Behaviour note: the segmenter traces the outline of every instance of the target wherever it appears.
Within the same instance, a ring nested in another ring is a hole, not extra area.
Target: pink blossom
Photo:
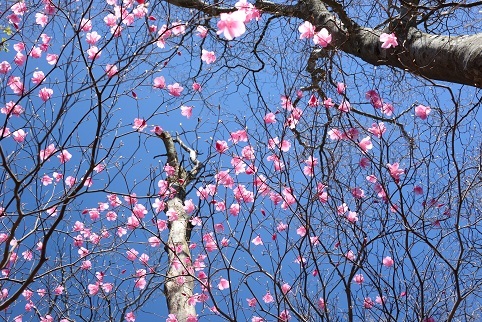
[[[374,304],[371,298],[370,297],[366,297],[365,299],[364,297],[364,302],[363,307],[366,309],[371,309],[374,305]]]
[[[339,110],[342,112],[347,113],[350,111],[351,107],[350,103],[348,101],[344,100],[339,104],[338,109]]]
[[[351,192],[354,198],[359,199],[363,198],[365,195],[365,191],[358,187],[351,189]]]
[[[427,118],[431,111],[431,109],[429,106],[419,105],[415,107],[415,115],[423,120],[427,119]]]
[[[62,150],[62,152],[56,157],[59,159],[60,163],[64,164],[70,160],[72,156],[67,150]]]
[[[399,166],[399,162],[393,164],[393,165],[388,163],[387,166],[390,172],[390,174],[397,182],[400,178],[400,174],[401,175],[405,173],[404,169],[400,169]]]
[[[358,218],[358,214],[355,212],[349,211],[347,215],[347,219],[350,223],[354,223],[358,221],[359,220]]]
[[[248,303],[249,308],[250,307],[255,307],[257,303],[257,302],[256,298],[248,298],[246,299]]]
[[[36,19],[36,23],[42,27],[45,27],[48,22],[48,16],[42,13],[36,13],[35,15]]]
[[[195,81],[192,85],[192,89],[197,92],[201,92],[202,90],[202,88],[200,84],[196,82]]]
[[[125,314],[125,320],[128,322],[135,322],[135,316],[133,312],[132,311]]]
[[[361,150],[365,153],[369,150],[373,148],[373,145],[369,136],[367,136],[358,143],[359,146]]]
[[[169,85],[167,86],[169,91],[169,94],[173,96],[178,97],[180,96],[182,91],[183,91],[183,87],[182,87],[177,83],[173,83],[175,84]]]
[[[215,147],[218,152],[222,154],[222,153],[226,152],[229,148],[227,143],[226,141],[222,141],[218,140],[219,141],[216,141]]]
[[[388,257],[383,258],[382,262],[385,267],[392,267],[394,265],[394,261],[390,256],[386,256]]]
[[[11,69],[11,65],[6,61],[2,61],[0,64],[0,74],[7,74]]]
[[[43,87],[39,92],[39,97],[45,102],[51,98],[53,94],[53,90],[49,88]]]
[[[55,148],[54,144],[50,144],[45,150],[41,150],[39,154],[41,162],[47,159],[55,152]]]
[[[230,285],[229,281],[223,278],[221,278],[219,283],[218,286],[219,290],[222,290],[227,289],[231,286]]]
[[[319,32],[314,35],[313,40],[314,44],[318,45],[324,48],[328,46],[332,41],[332,36],[328,31],[326,28],[322,28]]]
[[[270,112],[271,113],[267,113],[264,118],[264,122],[267,124],[277,123],[276,122],[276,116],[275,114]]]
[[[45,78],[45,76],[43,72],[41,71],[36,71],[32,73],[34,74],[33,75],[31,79],[32,83],[36,84],[37,85],[41,83],[42,83]]]
[[[246,16],[246,18],[244,21],[245,23],[249,22],[254,19],[257,21],[259,20],[261,16],[261,12],[252,4],[247,2],[247,0],[239,0],[239,1],[235,3],[235,7],[240,11],[244,12]]]
[[[414,193],[418,195],[422,195],[423,193],[423,188],[419,186],[415,186],[413,189]]]
[[[299,236],[304,237],[306,235],[307,231],[305,227],[304,226],[300,226],[302,227],[299,227],[296,231]]]
[[[286,295],[291,289],[291,286],[289,284],[285,283],[281,286],[282,293]]]
[[[280,321],[285,322],[291,319],[291,316],[288,310],[284,310],[280,312],[279,319]]]
[[[300,32],[300,39],[309,38],[313,38],[315,34],[315,27],[308,21],[306,21],[298,27],[298,31]]]
[[[255,237],[252,241],[253,244],[257,246],[262,245],[263,245],[263,242],[260,236],[259,235]]]
[[[216,57],[214,51],[208,51],[204,49],[202,49],[202,51],[201,60],[207,63],[208,64],[210,64],[216,61]]]
[[[144,130],[147,126],[147,122],[143,119],[135,118],[134,121],[132,128],[140,132]]]
[[[81,21],[80,26],[81,30],[85,32],[88,32],[92,30],[92,23],[90,19],[83,18]]]
[[[384,133],[386,132],[386,128],[384,123],[382,122],[378,123],[373,123],[371,128],[368,129],[368,133],[369,132],[375,135],[379,138],[381,138]]]
[[[38,47],[33,47],[32,50],[31,50],[29,55],[33,58],[40,58],[42,53],[42,50]]]
[[[271,303],[275,300],[274,299],[272,296],[269,291],[263,296],[263,301],[267,304]]]
[[[66,176],[65,182],[66,186],[71,187],[75,184],[76,180],[74,177],[70,176],[68,176],[67,178]]]
[[[246,29],[244,22],[246,18],[246,14],[240,10],[230,13],[221,13],[220,17],[220,21],[217,22],[218,31],[217,32],[218,35],[222,33],[226,39],[231,40],[235,38],[240,36],[245,33]]]
[[[13,138],[16,142],[20,143],[24,142],[25,138],[27,135],[27,134],[23,129],[19,129],[19,130],[13,132],[12,134]]]
[[[18,66],[20,66],[24,64],[26,60],[27,57],[23,54],[19,52],[15,55],[14,60],[15,64]]]
[[[6,114],[8,117],[12,115],[16,116],[20,116],[24,111],[24,109],[19,105],[12,101],[6,103],[5,107],[0,110],[2,114]]]
[[[354,276],[353,281],[355,283],[360,285],[364,282],[364,278],[362,274],[358,274]]]
[[[356,258],[354,253],[352,252],[354,251],[349,250],[345,255],[346,258],[351,261],[354,261],[355,259]]]
[[[100,58],[102,52],[95,46],[93,46],[87,50],[88,58],[92,60],[94,60]]]
[[[169,314],[167,320],[166,318],[166,322],[178,322],[178,321],[175,314]]]
[[[366,93],[365,97],[370,100],[370,102],[374,108],[378,109],[382,108],[382,105],[383,103],[378,93],[374,90],[370,90]]]
[[[391,116],[393,114],[394,108],[392,104],[387,103],[383,103],[382,107],[381,108],[382,113],[386,114],[384,115]]]
[[[197,35],[202,38],[205,38],[206,37],[208,33],[208,29],[206,27],[202,26],[197,26],[196,31],[198,32]]]
[[[247,142],[248,140],[247,134],[246,130],[237,130],[239,131],[231,132],[230,135],[230,139],[228,139],[234,143],[232,144],[236,144],[239,142]]]
[[[114,76],[118,73],[118,69],[116,65],[108,64],[107,64],[105,69],[106,71],[106,75],[110,78]]]
[[[59,56],[55,54],[47,54],[46,59],[48,63],[48,64],[53,65],[55,65],[57,63]]]
[[[165,80],[163,76],[158,76],[160,77],[156,77],[153,82],[153,87],[159,89],[164,89],[166,85],[165,82]]]
[[[385,33],[382,33],[380,36],[380,41],[384,43],[381,46],[382,48],[387,49],[391,47],[395,47],[398,46],[397,38],[394,33],[389,34]]]
[[[181,115],[182,115],[189,119],[192,115],[192,113],[193,107],[191,106],[183,106],[185,105],[181,106]]]
[[[381,305],[383,305],[385,303],[386,299],[383,295],[383,297],[381,296],[376,296],[375,302]]]
[[[325,300],[323,298],[319,298],[318,303],[318,307],[323,310],[325,307]]]
[[[64,287],[60,285],[58,286],[54,289],[54,293],[57,295],[61,295],[63,293],[64,289]]]
[[[7,84],[14,93],[14,94],[18,95],[22,95],[24,90],[24,85],[20,77],[10,76],[8,80]]]

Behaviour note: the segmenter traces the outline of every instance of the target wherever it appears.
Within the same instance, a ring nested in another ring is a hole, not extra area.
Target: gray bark
[[[338,49],[355,56],[370,64],[377,66],[384,65],[403,70],[427,79],[443,81],[467,85],[482,88],[482,34],[456,36],[442,35],[431,35],[416,28],[414,9],[400,8],[400,12],[413,11],[403,15],[398,19],[394,19],[390,25],[395,26],[393,30],[379,30],[357,25],[346,13],[342,6],[334,0],[300,0],[296,5],[280,5],[268,1],[258,0],[255,5],[266,14],[273,14],[279,16],[296,17],[304,21],[309,21],[319,29],[326,27],[333,36],[332,49]],[[236,9],[219,7],[199,0],[168,0],[172,5],[199,10],[211,16],[216,16],[223,12],[229,12]],[[384,32],[390,33],[394,31],[397,36],[399,45],[395,48],[385,49],[381,48],[380,35]],[[328,5],[336,16],[328,10]]]
[[[202,167],[202,163],[197,160],[197,153],[178,139],[173,137],[167,132],[163,132],[160,137],[163,141],[167,154],[167,163],[175,168],[175,174],[168,177],[168,181],[171,187],[175,189],[176,195],[167,201],[167,210],[173,210],[177,212],[178,216],[177,220],[170,221],[169,226],[169,235],[166,250],[168,252],[169,264],[164,287],[169,313],[174,314],[179,322],[185,322],[190,315],[196,316],[195,306],[187,304],[189,299],[193,294],[194,281],[191,256],[189,246],[191,227],[189,220],[189,216],[183,208],[185,199],[185,188],[196,176],[198,172]],[[189,153],[193,167],[189,172],[180,165],[176,149],[175,143]]]

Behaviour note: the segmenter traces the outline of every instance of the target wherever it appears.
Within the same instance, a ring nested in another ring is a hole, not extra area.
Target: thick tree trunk
[[[268,14],[274,14],[278,16],[296,17],[304,21],[309,21],[319,29],[326,27],[333,36],[332,47],[353,55],[375,66],[385,65],[404,70],[424,78],[462,84],[482,88],[482,34],[467,35],[461,36],[433,35],[425,33],[416,28],[414,19],[416,12],[412,10],[409,19],[405,19],[406,15],[401,15],[401,19],[393,19],[391,25],[396,26],[396,30],[380,30],[359,26],[351,20],[342,6],[338,2],[331,0],[301,0],[296,4],[292,5],[276,4],[269,1],[257,0],[255,4],[257,8]],[[168,2],[176,6],[199,10],[211,16],[216,16],[223,12],[228,12],[236,10],[235,8],[224,8],[199,0],[168,0]],[[399,47],[387,49],[382,49],[379,37],[384,32],[395,32],[398,38]],[[337,13],[336,17],[326,7]],[[400,8],[402,13],[408,8]]]
[[[179,322],[185,322],[188,316],[196,316],[195,306],[188,304],[188,299],[193,295],[194,281],[192,275],[192,269],[190,253],[188,242],[189,234],[189,216],[183,208],[183,201],[179,197],[175,197],[167,202],[168,210],[173,210],[178,214],[178,219],[171,222],[167,247],[169,262],[169,266],[165,283],[165,291],[167,300],[168,308],[170,314],[175,314]]]
[[[203,164],[197,160],[197,153],[177,138],[173,138],[168,132],[163,132],[158,136],[162,139],[166,149],[167,159],[167,163],[175,169],[174,174],[168,177],[169,188],[174,189],[175,193],[167,202],[167,212],[173,211],[177,214],[177,218],[171,217],[169,223],[169,235],[166,250],[168,253],[169,265],[164,285],[169,314],[174,314],[179,322],[185,322],[189,316],[196,316],[194,305],[188,304],[188,301],[193,294],[194,282],[194,275],[190,253],[189,244],[191,232],[191,225],[189,221],[189,215],[184,209],[184,203],[186,195],[185,188],[191,181],[195,179]],[[188,171],[180,165],[175,144],[176,143],[185,151],[189,153],[192,169]]]

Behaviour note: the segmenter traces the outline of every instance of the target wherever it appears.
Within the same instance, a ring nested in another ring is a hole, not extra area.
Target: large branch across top
[[[404,19],[399,20],[396,33],[399,41],[399,47],[388,49],[381,48],[380,35],[388,30],[379,30],[356,25],[349,18],[341,6],[332,0],[300,0],[296,5],[281,5],[267,1],[257,0],[255,6],[264,12],[281,16],[287,16],[296,17],[304,21],[309,21],[320,29],[325,26],[333,36],[332,46],[376,66],[383,65],[398,68],[429,79],[462,84],[482,88],[482,34],[467,35],[461,36],[433,35],[422,32],[414,26],[412,22],[404,26],[403,23],[409,23]],[[234,8],[223,8],[212,5],[200,0],[167,0],[172,4],[177,6],[196,9],[212,16],[225,12],[234,11]],[[327,5],[332,7],[336,3],[340,21],[328,10]],[[397,32],[403,30],[403,35]]]

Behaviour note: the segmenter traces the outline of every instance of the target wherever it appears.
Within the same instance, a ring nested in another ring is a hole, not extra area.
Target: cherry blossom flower
[[[92,23],[90,19],[82,18],[80,25],[81,31],[88,32],[92,30]]]
[[[291,316],[288,310],[285,310],[281,311],[279,316],[279,320],[285,322],[291,319]]]
[[[392,104],[387,103],[383,103],[382,107],[381,108],[382,113],[386,114],[384,115],[391,116],[393,114],[394,108]]]
[[[264,118],[264,122],[267,124],[277,123],[276,122],[276,116],[275,114],[270,112],[271,113],[267,113]]]
[[[110,78],[114,76],[118,73],[118,69],[116,65],[108,64],[107,64],[105,69],[106,71],[106,75]]]
[[[358,218],[358,214],[355,212],[349,211],[347,215],[347,219],[350,223],[354,223],[358,221],[359,220]]]
[[[128,322],[135,322],[136,318],[135,319],[135,315],[132,311],[127,313],[126,312],[124,319]]]
[[[369,136],[368,136],[364,138],[363,138],[358,144],[361,150],[365,153],[369,150],[373,148],[373,145]]]
[[[181,106],[181,115],[182,115],[189,119],[192,115],[192,111],[193,107],[191,106]]]
[[[383,103],[378,93],[374,90],[369,90],[365,95],[366,98],[370,100],[370,102],[374,108],[379,109],[382,107]]]
[[[419,105],[415,107],[415,115],[423,120],[427,119],[427,118],[431,111],[431,109],[429,106]]]
[[[90,45],[94,45],[101,39],[101,35],[100,35],[95,31],[94,31],[86,34],[86,42]]]
[[[262,245],[263,245],[263,242],[260,236],[259,235],[255,237],[252,241],[253,244],[257,246]]]
[[[380,41],[384,43],[381,46],[382,48],[387,49],[391,47],[395,47],[398,46],[397,38],[394,33],[389,34],[385,33],[382,33],[380,36]]]
[[[54,144],[50,144],[45,150],[41,150],[39,154],[41,162],[47,159],[55,152],[55,148]]]
[[[34,71],[31,80],[35,85],[40,85],[38,84],[42,83],[45,78],[45,76],[43,72],[41,71]]]
[[[393,179],[395,179],[397,182],[400,178],[400,174],[401,175],[405,173],[404,169],[400,169],[399,166],[399,162],[393,164],[393,165],[388,163],[387,166]]]
[[[25,138],[27,135],[27,134],[23,129],[19,129],[19,130],[13,132],[12,134],[13,138],[16,142],[20,143],[24,142]]]
[[[7,74],[11,69],[11,65],[6,61],[2,61],[0,64],[0,74]]]
[[[24,90],[24,85],[20,78],[21,77],[10,76],[12,77],[9,77],[7,84],[14,93],[14,94],[18,95],[22,95]]]
[[[318,302],[318,306],[322,311],[325,307],[325,300],[323,298],[319,298]]]
[[[246,18],[246,14],[242,11],[238,11],[240,10],[230,13],[221,13],[220,17],[220,21],[217,22],[218,31],[217,32],[218,35],[222,33],[226,39],[231,40],[244,34],[246,29],[244,22]]]
[[[338,215],[344,215],[348,210],[348,205],[347,207],[346,203],[343,203],[343,204],[337,207],[337,211]]]
[[[223,278],[221,278],[219,283],[218,286],[219,290],[222,290],[229,289],[230,285],[229,286],[229,281]]]
[[[218,140],[217,142],[216,140],[215,146],[216,150],[221,154],[225,152],[229,149],[228,145],[226,141],[222,141]]]
[[[53,94],[53,90],[49,88],[43,87],[39,92],[39,97],[45,102],[51,98]]]
[[[200,84],[196,82],[195,81],[192,85],[192,89],[197,92],[201,92],[202,88]]]
[[[204,49],[202,49],[202,51],[201,60],[207,63],[208,64],[210,64],[216,61],[216,57],[214,51],[208,51]]]
[[[394,260],[389,256],[385,256],[387,257],[383,258],[382,262],[385,267],[392,267],[394,264]]]
[[[171,30],[172,34],[176,36],[179,35],[184,34],[186,29],[186,24],[185,24],[181,22],[175,22],[171,24]]]
[[[41,27],[45,27],[47,25],[48,21],[48,16],[42,13],[36,13],[35,16],[36,20],[36,24],[40,25]]]
[[[5,107],[0,110],[2,114],[6,114],[8,116],[12,116],[12,115],[16,116],[20,116],[24,111],[23,107],[19,105],[12,101],[11,101],[7,103],[6,103]]]
[[[318,45],[324,48],[328,46],[332,41],[332,36],[328,31],[326,28],[322,28],[319,32],[314,35],[313,40],[314,44]]]
[[[258,21],[259,20],[261,16],[261,12],[252,4],[247,2],[247,0],[239,0],[239,1],[235,3],[235,7],[240,11],[244,12],[246,16],[246,18],[244,21],[245,23],[249,22],[254,19]]]
[[[364,297],[364,302],[363,307],[366,309],[371,309],[374,305],[374,303],[370,297],[366,297],[365,299]]]
[[[88,58],[92,60],[94,60],[100,58],[102,51],[101,51],[97,48],[99,47],[93,46],[87,50]]]
[[[57,63],[59,56],[55,54],[47,54],[46,59],[48,63],[48,64],[53,65],[55,65]]]
[[[29,55],[33,58],[40,58],[42,54],[42,50],[38,47],[33,47],[32,50],[31,50]]]
[[[197,35],[202,38],[205,38],[206,37],[208,33],[208,29],[206,27],[202,26],[197,26],[196,31],[198,32]]]
[[[168,87],[169,94],[176,97],[179,97],[184,88],[179,85],[178,83],[175,83],[171,85],[166,86]]]
[[[144,130],[147,126],[147,122],[143,119],[135,118],[134,121],[132,128],[140,132]]]
[[[344,100],[339,104],[338,109],[339,110],[342,112],[347,113],[350,111],[351,107],[350,103],[346,100]]]
[[[362,274],[356,274],[353,279],[353,282],[360,285],[364,282],[364,278]]]
[[[256,298],[248,298],[246,299],[248,303],[249,308],[250,307],[255,307],[257,303],[257,302]]]
[[[291,289],[291,287],[288,283],[284,283],[281,287],[282,293],[286,295]]]
[[[371,128],[368,129],[368,133],[369,132],[375,135],[379,138],[381,138],[384,133],[386,132],[386,128],[384,123],[382,122],[378,123],[373,123]]]
[[[267,304],[272,303],[274,300],[273,296],[271,295],[269,291],[263,296],[263,301]]]
[[[60,163],[64,164],[65,163],[69,161],[72,157],[72,156],[68,151],[64,149],[57,157],[59,159]]]
[[[419,186],[415,186],[413,189],[414,193],[418,195],[422,195],[424,192],[423,193],[423,188]]]
[[[298,27],[298,31],[300,32],[300,37],[299,39],[309,38],[313,38],[315,34],[315,27],[308,21],[306,21]]]

